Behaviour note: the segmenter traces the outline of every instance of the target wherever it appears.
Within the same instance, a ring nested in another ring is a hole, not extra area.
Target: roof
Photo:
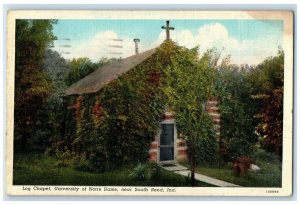
[[[113,80],[118,78],[118,76],[128,71],[144,61],[149,57],[155,52],[155,49],[151,49],[142,53],[131,56],[119,61],[109,64],[103,66],[99,68],[85,77],[73,84],[65,90],[65,94],[68,95],[79,95],[87,93],[91,93],[99,91],[101,88]]]

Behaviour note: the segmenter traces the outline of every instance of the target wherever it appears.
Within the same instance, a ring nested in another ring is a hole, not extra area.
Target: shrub
[[[278,159],[279,160],[277,156],[260,148],[255,152],[254,152],[252,156],[251,157],[258,165],[263,164],[266,162],[269,163],[271,163],[275,161],[275,163]]]
[[[133,178],[134,179],[142,181],[145,180],[150,180],[154,179],[160,175],[160,168],[156,163],[150,162],[143,164],[139,162],[134,168],[132,172],[130,173],[129,177]]]
[[[60,167],[69,167],[73,165],[74,164],[73,161],[74,157],[76,156],[75,153],[71,152],[70,150],[66,150],[62,151],[57,150],[56,152],[56,156],[58,160],[57,165]]]
[[[79,155],[76,155],[75,160],[73,165],[75,169],[82,171],[89,171],[90,169],[90,165],[88,160],[87,159],[85,154],[83,153]]]
[[[71,151],[67,149],[66,149],[62,151],[56,150],[55,155],[58,160],[57,162],[57,166],[60,167],[68,167],[73,168],[77,170],[84,171],[88,171],[90,170],[90,166],[89,162],[86,157],[85,153],[80,154],[76,154],[76,153]]]

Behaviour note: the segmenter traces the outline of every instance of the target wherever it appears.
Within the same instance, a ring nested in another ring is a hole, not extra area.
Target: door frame
[[[167,119],[169,120],[164,120],[160,122],[160,126],[158,134],[158,148],[157,161],[160,165],[161,164],[176,163],[177,162],[176,158],[177,158],[176,152],[177,154],[177,129],[175,119]],[[161,161],[160,160],[160,143],[161,129],[162,131],[161,126],[163,124],[173,124],[174,126],[174,132],[173,140],[174,138],[173,149],[174,153],[173,154],[173,160]]]

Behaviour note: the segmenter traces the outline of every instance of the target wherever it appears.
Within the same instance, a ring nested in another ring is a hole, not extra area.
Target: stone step
[[[189,169],[181,165],[177,164],[160,164],[161,167],[166,170],[175,172],[178,171],[188,171]]]

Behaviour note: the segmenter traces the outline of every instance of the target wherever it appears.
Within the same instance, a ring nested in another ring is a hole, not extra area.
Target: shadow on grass
[[[162,169],[159,176],[158,176],[153,180],[135,180],[128,176],[132,170],[131,168],[121,168],[115,171],[100,173],[95,173],[79,171],[68,167],[58,167],[56,159],[42,154],[24,153],[19,153],[14,155],[13,185],[72,185],[95,186],[161,186],[190,187],[190,182],[187,178]],[[210,187],[211,185],[201,182],[197,182],[196,186],[203,187]]]

